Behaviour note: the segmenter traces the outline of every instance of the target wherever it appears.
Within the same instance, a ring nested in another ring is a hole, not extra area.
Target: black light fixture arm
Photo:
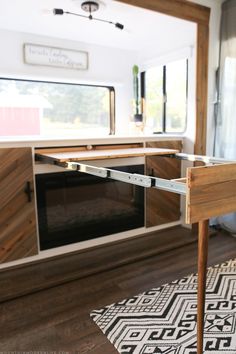
[[[90,20],[94,20],[106,23],[112,24],[117,28],[121,29],[122,30],[124,29],[124,25],[110,21],[98,18],[92,16],[91,11],[89,11],[89,16],[83,15],[77,13],[66,11],[65,11],[62,9],[54,8],[53,10],[53,14],[56,15],[60,15],[67,14],[76,16],[86,18]]]
[[[85,18],[90,19],[95,19],[91,16],[93,15],[85,16],[87,15],[82,15],[80,14],[67,11],[62,10],[63,12],[63,14],[67,14],[76,16]],[[54,12],[54,14],[57,15],[57,13],[55,13],[55,11]],[[57,9],[53,9],[55,10],[59,10]]]

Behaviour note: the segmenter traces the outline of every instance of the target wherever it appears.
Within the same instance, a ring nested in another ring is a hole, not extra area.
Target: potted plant
[[[134,101],[134,105],[135,109],[134,120],[135,122],[140,123],[143,121],[143,116],[141,112],[140,111],[140,104],[139,85],[139,67],[136,65],[134,65],[133,68],[133,83]]]

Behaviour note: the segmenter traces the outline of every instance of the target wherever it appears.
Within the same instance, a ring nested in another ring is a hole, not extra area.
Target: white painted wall
[[[141,56],[136,54],[138,52],[112,48],[61,39],[4,30],[0,30],[0,38],[3,50],[1,51],[0,64],[0,75],[4,76],[59,80],[82,83],[97,83],[114,85],[116,90],[116,117],[117,133],[128,132],[129,119],[132,114],[132,81],[130,77],[134,63],[140,62]],[[23,64],[22,47],[24,42],[29,42],[72,49],[85,50],[89,51],[89,70],[84,72],[58,68],[36,67]],[[219,32],[221,8],[221,4],[223,0],[191,0],[194,2],[207,6],[211,8],[210,27],[209,70],[209,85],[207,127],[208,125],[207,144],[207,150],[208,154],[212,154],[213,138],[213,108],[215,81],[215,71],[218,64]],[[194,135],[195,114],[194,111],[195,107],[194,96],[195,85],[194,76],[194,62],[192,65],[190,79],[191,94],[189,98],[189,116],[190,120],[186,134],[186,151],[190,152],[192,150]],[[168,42],[169,33],[163,33],[162,41]],[[147,60],[147,54],[141,58]],[[169,47],[167,53],[171,52]],[[166,54],[162,52],[162,57]]]
[[[41,36],[36,35],[5,30],[0,30],[0,40],[2,48],[0,59],[0,77],[6,77],[21,78],[70,82],[97,84],[114,86],[116,94],[116,123],[118,133],[127,125],[132,112],[132,80],[130,80],[132,71],[132,67],[135,63],[136,55],[135,51],[130,51],[99,46],[91,44]],[[29,65],[24,63],[23,56],[23,43],[32,43],[58,47],[79,50],[83,50],[89,52],[89,69],[85,71],[50,67]]]

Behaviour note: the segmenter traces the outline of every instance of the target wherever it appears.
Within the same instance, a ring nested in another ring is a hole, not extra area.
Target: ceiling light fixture
[[[66,11],[65,11],[62,9],[54,8],[53,11],[54,15],[61,15],[66,14],[73,15],[89,19],[90,20],[94,20],[111,24],[115,25],[115,27],[122,30],[124,29],[124,25],[120,23],[116,22],[117,23],[114,22],[98,18],[92,16],[92,13],[97,11],[99,8],[99,3],[95,1],[84,1],[81,5],[82,10],[89,13],[89,15],[88,16],[79,14],[77,13]]]

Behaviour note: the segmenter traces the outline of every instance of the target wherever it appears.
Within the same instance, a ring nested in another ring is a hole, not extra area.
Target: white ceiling
[[[87,15],[79,8],[83,0],[0,0],[0,28],[5,29],[67,39],[130,50],[146,50],[156,48],[159,53],[167,52],[169,48],[178,49],[195,43],[195,24],[169,16],[127,5],[111,0],[99,0],[101,4],[100,9],[94,15],[96,17],[122,23],[125,26],[123,31],[116,28],[112,25],[69,15],[58,16],[54,16],[52,12],[52,8],[61,8],[65,11],[75,12]]]

